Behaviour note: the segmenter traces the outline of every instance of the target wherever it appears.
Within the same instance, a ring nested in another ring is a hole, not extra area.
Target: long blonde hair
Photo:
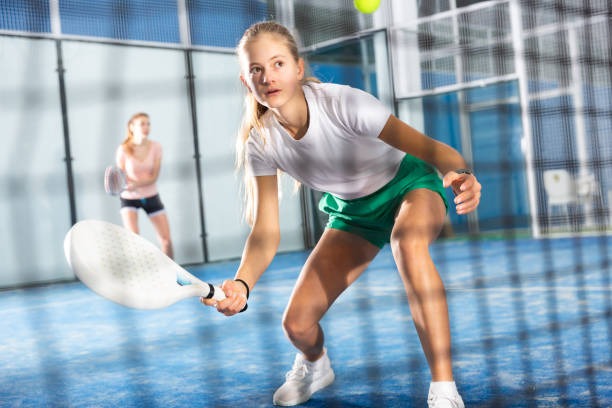
[[[130,119],[128,120],[127,125],[126,135],[122,143],[122,145],[125,151],[132,155],[133,153],[133,139],[134,135],[131,129],[131,126],[136,119],[143,117],[149,119],[149,115],[143,112],[139,112],[132,115]]]
[[[248,160],[246,150],[246,146],[250,133],[252,129],[262,130],[263,128],[261,117],[267,112],[268,108],[260,104],[256,99],[252,93],[247,91],[245,98],[245,108],[240,129],[236,141],[236,170],[243,173],[244,212],[243,216],[249,225],[253,225],[255,214],[255,180],[252,174],[249,173],[246,166]],[[284,41],[296,63],[300,60],[300,56],[295,38],[286,27],[274,21],[266,21],[255,23],[246,30],[238,44],[236,53],[240,56],[248,45],[259,35],[264,33],[269,34],[274,34]],[[320,82],[317,78],[311,77],[306,77],[302,80],[302,84],[309,82]]]

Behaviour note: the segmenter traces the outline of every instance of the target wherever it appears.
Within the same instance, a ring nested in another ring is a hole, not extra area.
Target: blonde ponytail
[[[255,215],[255,180],[248,170],[246,145],[252,129],[262,130],[261,116],[267,111],[267,107],[259,104],[253,95],[249,92],[245,97],[245,110],[242,122],[236,142],[236,170],[243,173],[243,189],[244,203],[243,216],[246,222],[252,227]]]

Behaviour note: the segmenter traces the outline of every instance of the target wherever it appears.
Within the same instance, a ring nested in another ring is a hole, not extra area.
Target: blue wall
[[[518,93],[517,84],[513,82],[469,90],[464,92],[468,107],[478,103],[487,105],[468,114],[469,120],[474,170],[483,186],[483,196],[478,211],[479,221],[481,230],[495,230],[503,228],[528,228],[529,216],[529,209],[525,175],[524,157],[520,148],[522,129],[519,103],[499,103],[503,99],[517,98]],[[449,145],[462,152],[458,96],[457,92],[422,98],[425,115],[425,131],[428,135]],[[456,230],[463,231],[468,227],[466,217],[461,217],[450,211],[450,218]],[[448,199],[453,199],[450,191]]]
[[[32,0],[28,1],[12,1],[10,7],[3,6],[0,16],[0,29],[4,30],[30,32],[35,33],[50,33],[51,29],[48,0]]]
[[[120,40],[155,42],[179,44],[180,35],[177,0],[98,0],[94,1],[80,0],[61,0],[59,3],[62,34]],[[266,1],[246,0],[186,0],[191,31],[191,42],[195,45],[234,48],[245,29],[255,22],[271,17]],[[0,29],[14,31],[51,33],[50,14],[48,0],[30,0],[28,1],[14,1],[0,12]]]
[[[334,64],[310,63],[310,67],[312,71],[312,75],[316,77],[323,82],[328,82],[347,85],[370,92],[375,95],[377,94],[376,90],[372,91],[365,89],[365,84],[363,71],[360,67],[349,65]],[[371,82],[374,87],[376,86],[376,78],[374,74]]]

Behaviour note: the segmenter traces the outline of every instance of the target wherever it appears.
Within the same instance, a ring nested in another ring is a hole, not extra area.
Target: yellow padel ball
[[[354,5],[356,9],[363,13],[368,14],[372,13],[377,10],[381,2],[381,0],[354,0]]]

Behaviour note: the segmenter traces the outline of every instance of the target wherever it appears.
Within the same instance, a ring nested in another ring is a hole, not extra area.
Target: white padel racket
[[[155,245],[121,226],[98,220],[85,220],[77,223],[68,231],[64,240],[64,250],[67,261],[75,274],[83,283],[100,296],[127,307],[139,309],[157,309],[166,307],[181,300],[191,297],[201,297],[219,300],[225,299],[224,292],[219,288],[202,281],[185,270],[159,250]]]
[[[127,189],[127,179],[122,169],[116,166],[109,166],[105,169],[104,178],[104,187],[107,194],[115,196]]]

